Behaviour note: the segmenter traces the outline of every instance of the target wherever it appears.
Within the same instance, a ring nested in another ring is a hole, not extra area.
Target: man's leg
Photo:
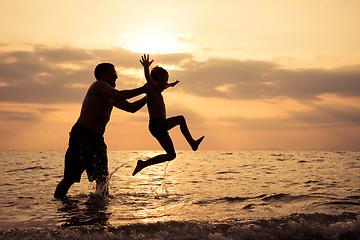
[[[59,199],[65,197],[69,189],[74,183],[74,181],[64,177],[59,183],[56,188],[54,195],[55,198]]]
[[[132,175],[134,175],[133,176],[144,168],[148,166],[168,161],[170,161],[176,158],[176,155],[172,140],[171,139],[169,135],[168,135],[158,140],[163,149],[166,151],[166,154],[162,154],[154,157],[145,161],[139,160],[138,159],[137,165]]]
[[[178,125],[180,125],[180,129],[185,138],[191,147],[195,152],[197,150],[199,145],[203,139],[205,137],[203,136],[197,140],[194,140],[189,131],[185,118],[181,115],[179,116],[171,117],[166,119],[168,126],[169,130]]]

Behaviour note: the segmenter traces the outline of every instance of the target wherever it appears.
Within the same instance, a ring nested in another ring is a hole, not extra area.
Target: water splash
[[[109,191],[110,181],[114,173],[120,169],[121,168],[130,163],[130,161],[126,162],[117,167],[108,175],[104,184],[96,184],[96,189],[94,194],[96,195],[100,195],[104,196],[104,195],[108,194]]]
[[[165,195],[165,196],[169,195],[166,184],[166,179],[167,169],[169,165],[169,162],[166,162],[164,170],[163,179],[162,177],[161,185],[156,187],[151,188],[151,192],[155,195],[155,197],[159,198],[161,196]],[[164,193],[166,194],[161,194]]]

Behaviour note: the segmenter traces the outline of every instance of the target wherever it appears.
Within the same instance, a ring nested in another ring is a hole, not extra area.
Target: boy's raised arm
[[[149,55],[145,55],[145,53],[142,57],[142,60],[139,60],[142,65],[144,68],[145,77],[147,81],[148,84],[152,87],[156,89],[159,89],[157,82],[155,82],[152,78],[150,74],[149,68],[152,63],[154,60],[149,61]]]

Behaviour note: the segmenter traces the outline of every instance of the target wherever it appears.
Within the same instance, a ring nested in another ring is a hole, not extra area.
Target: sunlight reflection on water
[[[68,198],[63,202],[52,199],[53,192],[58,181],[62,178],[64,153],[56,151],[35,152],[2,151],[1,156],[1,171],[2,176],[0,201],[2,213],[0,220],[4,226],[15,226],[20,223],[25,226],[74,225],[151,223],[174,220],[179,221],[197,221],[226,222],[230,219],[244,220],[259,219],[270,217],[286,216],[296,213],[315,213],[340,214],[344,212],[360,212],[360,178],[358,172],[360,165],[360,152],[262,151],[249,151],[219,152],[215,151],[179,152],[176,160],[146,168],[135,176],[131,176],[137,160],[154,156],[162,152],[156,151],[131,152],[127,151],[109,151],[109,169],[112,174],[110,181],[110,196],[105,198],[95,195],[95,183],[89,183],[84,173],[80,184],[76,184],[70,189]]]

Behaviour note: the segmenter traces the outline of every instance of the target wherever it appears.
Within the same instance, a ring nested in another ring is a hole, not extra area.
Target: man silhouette
[[[102,63],[96,66],[94,73],[96,80],[89,88],[82,105],[80,116],[70,132],[69,145],[65,157],[65,165],[64,176],[57,186],[54,195],[55,199],[65,197],[70,187],[76,182],[80,182],[81,174],[86,170],[89,181],[96,180],[96,189],[104,188],[103,194],[108,194],[108,189],[104,187],[108,173],[107,147],[103,137],[107,123],[108,123],[113,106],[120,109],[133,113],[142,108],[147,102],[146,97],[132,103],[128,102],[126,99],[132,98],[145,92],[148,87],[148,84],[136,89],[119,91],[115,89],[116,83],[117,75],[114,65],[110,63]]]

